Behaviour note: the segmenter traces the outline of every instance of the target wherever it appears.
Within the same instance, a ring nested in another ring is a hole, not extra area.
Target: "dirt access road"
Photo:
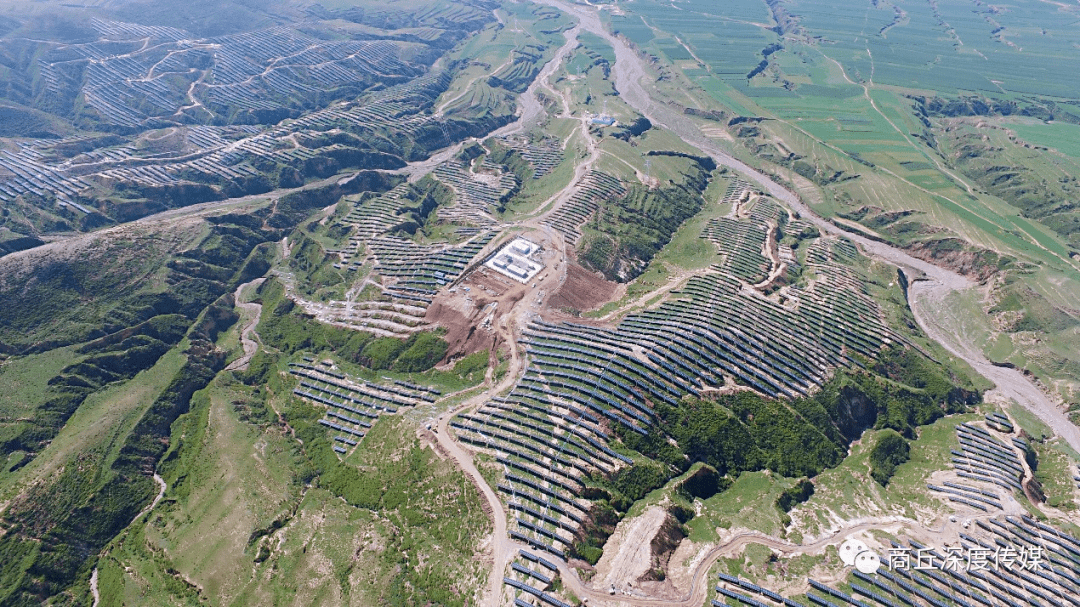
[[[518,550],[529,546],[512,540],[507,533],[507,514],[499,497],[475,467],[472,454],[449,435],[449,422],[454,415],[481,406],[495,396],[511,388],[524,372],[527,362],[518,346],[521,333],[536,313],[534,294],[543,292],[549,296],[557,291],[564,281],[567,270],[567,254],[565,242],[558,233],[544,228],[544,244],[555,253],[529,293],[515,302],[509,310],[502,312],[493,328],[510,353],[508,370],[503,379],[496,383],[487,378],[485,389],[444,414],[437,420],[435,438],[438,444],[472,480],[487,503],[493,517],[494,529],[492,544],[493,562],[488,584],[482,600],[483,605],[497,606],[502,604],[503,588],[502,578],[508,564]],[[566,42],[543,68],[530,86],[520,97],[521,110],[516,121],[500,129],[494,134],[507,135],[522,131],[543,117],[544,110],[535,91],[542,86],[551,90],[546,82],[576,45],[579,27],[565,32]],[[577,181],[577,174],[564,191],[552,196],[551,213],[566,199]],[[539,216],[516,224],[520,227],[542,228]],[[568,569],[565,575],[575,575]]]
[[[225,370],[247,370],[251,359],[257,351],[259,343],[251,337],[259,321],[262,308],[261,304],[252,302],[241,302],[242,293],[247,287],[252,286],[256,288],[265,281],[265,277],[260,277],[238,286],[234,294],[235,306],[242,309],[248,317],[247,322],[242,329],[240,335],[243,351],[243,355],[235,360],[227,366]]]
[[[506,344],[510,359],[506,374],[500,381],[494,382],[490,373],[485,379],[485,389],[439,417],[436,424],[435,439],[442,450],[452,458],[478,489],[486,502],[493,518],[494,528],[492,540],[492,568],[482,605],[500,605],[503,588],[502,577],[508,563],[519,548],[526,547],[511,540],[507,533],[507,516],[501,500],[476,468],[472,454],[451,437],[449,431],[449,420],[456,414],[479,407],[495,396],[511,388],[524,372],[527,362],[518,345],[522,330],[535,313],[533,306],[535,298],[532,293],[542,291],[551,292],[561,279],[560,273],[551,269],[526,296],[521,298],[493,324],[493,328],[502,342]],[[566,264],[561,262],[560,267],[565,271]]]
[[[923,279],[915,282],[911,304],[917,319],[930,336],[996,384],[1001,391],[1061,430],[1068,443],[1080,451],[1080,435],[1037,387],[1017,371],[991,366],[956,328],[956,319],[945,314],[939,301],[951,292],[973,286],[967,278],[913,257],[893,247],[850,233],[817,215],[795,195],[760,172],[725,153],[703,137],[690,120],[654,101],[640,81],[646,72],[643,62],[625,42],[608,33],[593,10],[553,0],[538,0],[577,17],[580,28],[605,38],[616,50],[615,81],[625,100],[654,123],[670,130],[712,156],[719,164],[740,172],[826,233],[845,237],[859,244],[868,254],[898,266]],[[439,418],[437,435],[439,444],[475,482],[487,502],[494,517],[493,562],[483,605],[499,605],[502,601],[502,575],[515,550],[526,547],[506,537],[506,514],[501,501],[473,464],[472,455],[448,436],[448,423],[453,414],[481,405],[492,396],[511,387],[526,365],[517,348],[517,337],[530,316],[529,306],[520,304],[501,318],[498,329],[511,351],[511,368],[503,380]],[[666,605],[695,606],[703,604],[711,587],[706,578],[709,569],[719,556],[733,553],[752,540],[791,555],[817,551],[851,534],[898,522],[895,517],[852,521],[836,533],[804,546],[795,546],[756,532],[743,532],[711,550],[696,566],[689,595],[678,601],[627,596],[612,597],[606,590],[589,587],[566,563],[559,563],[560,574],[569,591],[596,604],[625,604],[639,607]],[[542,112],[535,95],[535,86],[544,84],[574,43],[579,28],[574,28],[565,45],[523,96],[521,119],[503,129],[504,134],[519,131]],[[564,272],[550,272],[546,282],[564,280]],[[563,260],[565,269],[565,245],[557,246]],[[559,205],[556,195],[553,206]]]
[[[940,303],[952,292],[973,287],[974,283],[961,275],[916,258],[897,248],[845,230],[819,216],[790,191],[759,171],[732,157],[703,136],[692,121],[651,96],[652,92],[642,81],[648,73],[643,60],[624,40],[609,33],[593,8],[554,0],[533,0],[539,3],[555,7],[578,19],[581,28],[603,38],[614,48],[616,60],[613,70],[616,88],[626,102],[652,122],[673,132],[685,141],[710,155],[717,163],[741,173],[773,197],[781,201],[826,233],[844,237],[858,244],[868,255],[905,269],[913,276],[922,277],[914,282],[909,303],[918,322],[930,337],[996,385],[1001,395],[1013,399],[1059,432],[1072,448],[1080,452],[1080,432],[1042,390],[1018,370],[994,366],[964,334],[955,316],[949,314]]]
[[[580,28],[576,27],[564,33],[567,41],[556,53],[552,59],[545,65],[531,84],[518,98],[517,119],[485,136],[470,138],[435,153],[426,160],[411,162],[406,167],[388,172],[407,175],[409,182],[415,182],[432,171],[440,164],[452,158],[469,142],[515,134],[536,123],[544,114],[544,109],[537,94],[537,88],[545,85],[548,79],[577,44],[576,35]],[[443,103],[436,115],[441,115],[441,111],[456,98]],[[468,86],[465,90],[459,97],[468,92]]]
[[[1063,411],[1017,369],[997,366],[989,361],[964,332],[965,323],[954,308],[946,304],[945,300],[953,291],[940,284],[925,280],[914,282],[909,289],[909,301],[916,320],[929,336],[952,354],[966,361],[981,375],[994,383],[996,387],[994,391],[1002,397],[1016,401],[1034,414],[1057,433],[1075,450],[1080,453],[1080,430],[1071,422]]]
[[[152,503],[148,505],[132,519],[132,524],[139,519],[151,511],[160,501],[163,497],[167,489],[167,485],[163,478],[155,472],[152,479],[159,485],[159,490]],[[97,567],[95,566],[90,579],[90,588],[93,600],[92,607],[98,607],[100,603],[99,582],[99,572]]]
[[[939,533],[943,530],[926,529],[917,521],[904,517],[891,516],[866,518],[850,521],[837,531],[822,537],[811,543],[799,545],[774,538],[758,531],[744,530],[736,532],[701,558],[693,573],[690,592],[680,600],[658,599],[641,596],[622,594],[611,595],[607,589],[598,589],[584,583],[573,569],[561,562],[556,562],[565,587],[581,599],[587,599],[589,605],[629,605],[635,607],[698,607],[705,603],[714,586],[708,576],[709,570],[717,559],[739,553],[747,544],[754,543],[762,544],[786,557],[792,557],[805,554],[819,554],[832,545],[837,545],[850,536],[869,530],[898,525],[918,527],[924,533]]]

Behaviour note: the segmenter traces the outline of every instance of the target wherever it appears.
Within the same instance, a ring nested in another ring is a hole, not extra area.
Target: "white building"
[[[540,248],[537,244],[520,237],[513,240],[502,248],[484,264],[497,272],[524,284],[527,283],[544,268],[543,263],[533,258]]]

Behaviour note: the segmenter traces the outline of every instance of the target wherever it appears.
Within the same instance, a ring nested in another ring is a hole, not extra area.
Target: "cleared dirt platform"
[[[530,286],[518,283],[487,268],[482,268],[470,273],[451,290],[441,290],[427,310],[424,321],[446,328],[447,333],[443,338],[450,343],[445,360],[451,361],[476,352],[496,348],[505,341],[505,335],[499,333],[503,319],[531,290]]]
[[[587,311],[595,309],[612,300],[621,288],[619,284],[605,279],[602,275],[588,270],[576,262],[568,261],[566,278],[559,290],[554,293],[548,303],[550,309]]]
[[[446,360],[454,360],[482,350],[491,350],[497,343],[496,333],[478,328],[476,321],[466,316],[460,311],[451,307],[440,301],[436,301],[428,308],[426,319],[447,329],[444,339],[449,343]],[[473,308],[474,314],[483,308]]]

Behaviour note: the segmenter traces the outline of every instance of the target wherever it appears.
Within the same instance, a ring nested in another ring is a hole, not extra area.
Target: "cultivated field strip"
[[[333,431],[334,451],[341,455],[345,455],[358,445],[379,415],[396,413],[399,408],[415,406],[427,402],[433,402],[440,393],[436,390],[397,381],[392,385],[382,385],[364,381],[357,381],[321,365],[316,365],[312,359],[305,357],[305,363],[289,362],[289,372],[298,379],[298,386],[293,390],[293,394],[310,402],[326,407],[325,417],[318,422]]]
[[[542,222],[561,233],[569,244],[576,244],[581,236],[580,228],[599,208],[600,201],[626,195],[626,190],[618,179],[599,171],[589,171],[576,186],[574,195],[553,214]]]

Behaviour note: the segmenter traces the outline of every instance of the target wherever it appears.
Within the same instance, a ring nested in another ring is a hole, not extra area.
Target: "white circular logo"
[[[848,539],[840,546],[839,551],[840,557],[845,566],[850,566],[855,565],[856,556],[868,549],[864,543],[855,539]]]
[[[855,559],[855,566],[858,571],[865,574],[871,574],[876,573],[880,566],[880,559],[878,555],[868,550],[866,550],[859,553]]]

